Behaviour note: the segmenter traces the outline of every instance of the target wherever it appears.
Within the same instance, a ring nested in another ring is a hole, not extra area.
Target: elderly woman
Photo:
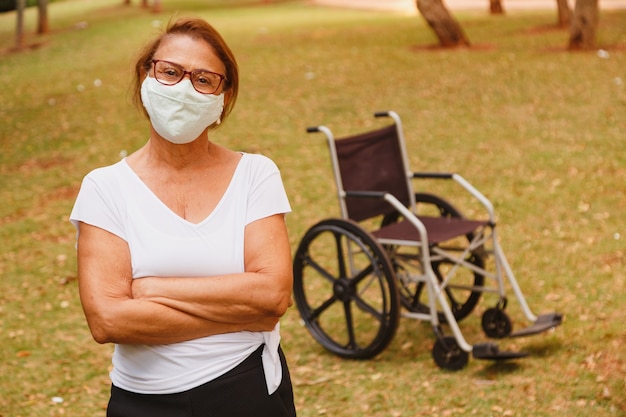
[[[288,368],[279,344],[279,319],[291,304],[291,260],[285,218],[290,208],[278,169],[271,160],[263,156],[232,151],[212,142],[207,134],[224,121],[232,109],[238,93],[238,68],[233,54],[215,28],[200,19],[182,19],[171,24],[164,33],[147,46],[135,66],[135,97],[150,121],[150,137],[144,146],[116,164],[92,171],[85,177],[70,218],[78,231],[77,253],[80,297],[91,333],[98,343],[114,343],[111,395],[107,412],[108,417],[170,416],[271,417],[296,416]]]

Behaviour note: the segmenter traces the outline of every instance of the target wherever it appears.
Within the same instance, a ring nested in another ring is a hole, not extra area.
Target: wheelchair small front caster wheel
[[[482,317],[482,327],[486,335],[491,338],[499,339],[504,338],[510,335],[512,331],[512,322],[506,313],[501,308],[490,308],[485,311]]]
[[[451,336],[446,336],[439,340],[438,338],[432,350],[432,355],[435,362],[440,368],[453,371],[457,371],[463,369],[469,363],[469,353],[460,348],[455,338]]]

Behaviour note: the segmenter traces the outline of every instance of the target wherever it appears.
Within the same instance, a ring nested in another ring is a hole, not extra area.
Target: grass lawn
[[[321,135],[306,135],[306,126],[326,124],[339,136],[379,126],[372,112],[393,109],[402,116],[412,165],[418,171],[457,171],[493,200],[499,220],[501,242],[533,310],[563,312],[566,322],[553,332],[503,343],[505,347],[530,351],[531,357],[506,364],[471,360],[467,368],[455,373],[439,370],[429,356],[434,339],[429,325],[404,318],[391,345],[372,361],[349,361],[330,355],[309,336],[293,307],[282,321],[283,345],[290,363],[299,416],[368,417],[407,416],[623,416],[626,412],[625,242],[626,235],[626,10],[602,11],[598,36],[599,52],[566,53],[568,32],[554,28],[557,17],[550,11],[514,11],[496,18],[477,11],[455,13],[475,47],[464,50],[441,50],[432,47],[436,39],[419,16],[313,7],[305,1],[276,1],[260,5],[250,1],[164,0],[164,13],[156,15],[118,0],[67,0],[50,4],[51,34],[34,36],[35,10],[27,10],[28,50],[12,53],[15,14],[0,14],[0,364],[0,417],[103,415],[108,398],[111,346],[96,344],[89,335],[78,299],[73,229],[67,220],[82,177],[93,168],[113,163],[142,145],[148,137],[148,124],[129,102],[130,71],[140,46],[174,15],[196,15],[206,18],[220,30],[238,56],[242,78],[239,101],[231,118],[211,137],[214,141],[242,151],[265,153],[279,164],[294,210],[288,219],[293,250],[308,227],[320,220],[338,215],[327,148]],[[469,341],[481,342],[480,313],[492,305],[489,298],[461,325]],[[437,194],[447,197],[469,215],[476,209],[452,189],[426,183]],[[510,315],[521,322],[522,315],[511,302]]]

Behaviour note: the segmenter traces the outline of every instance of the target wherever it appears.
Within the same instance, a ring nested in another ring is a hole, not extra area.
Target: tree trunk
[[[129,5],[131,4],[131,0],[124,0],[123,4],[125,5]]]
[[[152,12],[155,13],[160,13],[162,10],[162,5],[161,0],[153,0],[153,5]]]
[[[148,5],[148,0],[142,0],[141,5],[141,7],[146,8],[150,7]]]
[[[490,0],[490,14],[494,14],[503,15],[504,13],[504,8],[503,8],[501,0]]]
[[[587,50],[595,48],[595,38],[599,17],[598,0],[576,0],[574,12],[570,31],[569,46],[569,50]]]
[[[558,23],[559,27],[564,28],[570,27],[572,15],[572,12],[570,8],[567,0],[557,0],[558,19]]]
[[[25,8],[26,0],[16,0],[16,15],[17,19],[16,26],[16,33],[15,50],[22,50],[24,47],[24,12]]]
[[[444,5],[442,0],[416,0],[416,4],[418,9],[431,28],[435,33],[442,47],[448,47],[469,46],[470,43],[458,22],[453,18]]]
[[[49,23],[47,9],[48,11],[48,0],[38,0],[38,17],[37,34],[43,34],[48,33],[49,29]]]

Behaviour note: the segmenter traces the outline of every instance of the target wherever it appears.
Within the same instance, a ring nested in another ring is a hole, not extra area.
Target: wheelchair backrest
[[[410,207],[412,191],[407,176],[408,169],[404,165],[403,146],[396,123],[380,129],[334,140],[338,166],[344,191],[380,191],[392,194],[406,206]],[[356,221],[361,221],[379,215],[384,215],[394,211],[393,207],[384,200],[378,199],[351,197],[345,197],[345,205],[347,212],[347,217]]]

